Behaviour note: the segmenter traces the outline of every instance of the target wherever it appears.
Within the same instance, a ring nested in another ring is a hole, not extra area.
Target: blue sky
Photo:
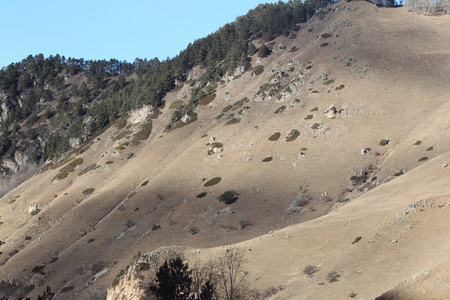
[[[0,0],[0,17],[2,25],[0,27],[0,68],[14,62],[18,62],[30,55],[42,54],[46,57],[57,54],[67,57],[90,59],[108,59],[113,58],[133,62],[136,57],[149,59],[157,57],[161,60],[175,56],[191,42],[208,35],[227,23],[233,22],[238,16],[243,15],[261,3],[273,3],[278,1],[244,0],[228,0],[224,1],[208,0],[193,1],[117,0]]]

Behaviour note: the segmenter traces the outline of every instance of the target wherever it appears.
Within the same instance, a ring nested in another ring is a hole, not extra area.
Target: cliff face
[[[280,37],[268,43],[273,53],[264,59],[253,54],[249,66],[227,75],[210,89],[211,93],[200,101],[194,112],[186,115],[179,107],[189,104],[189,97],[204,69],[197,67],[190,72],[191,81],[177,87],[165,96],[164,105],[158,109],[140,108],[119,120],[86,145],[68,152],[61,161],[49,164],[37,174],[0,198],[0,277],[19,286],[36,286],[27,296],[34,297],[47,285],[55,291],[57,299],[83,299],[101,297],[138,251],[146,253],[165,245],[201,247],[200,253],[210,253],[209,248],[242,242],[252,260],[252,284],[261,290],[280,285],[289,286],[284,295],[302,294],[296,288],[327,287],[317,295],[334,295],[335,287],[346,298],[352,285],[359,286],[366,280],[378,281],[368,275],[382,272],[377,266],[364,267],[364,263],[350,258],[370,259],[371,247],[398,247],[403,228],[392,234],[377,230],[390,222],[403,207],[432,195],[444,197],[449,192],[438,183],[447,178],[445,165],[450,145],[447,117],[449,106],[450,83],[448,17],[429,18],[408,13],[403,8],[393,9],[378,8],[366,2],[341,2],[326,8],[292,35]],[[117,286],[111,287],[111,297],[139,297],[139,276],[128,270]],[[382,285],[355,292],[368,300],[390,289],[388,278],[398,282],[418,270],[409,268],[397,276],[388,276]],[[316,277],[304,277],[302,271],[309,264],[318,266],[321,271]],[[341,272],[339,282],[321,285],[331,271]],[[414,182],[421,179],[418,170],[424,174],[427,184],[413,190]],[[271,247],[272,258],[261,245],[271,240],[280,248]],[[338,258],[341,253],[349,254],[345,264],[339,264]],[[394,201],[394,196],[407,191],[409,195]],[[299,223],[298,231],[282,230]],[[229,201],[219,201],[231,193],[234,197]],[[278,274],[280,279],[264,276],[270,273]],[[424,260],[416,266],[425,267],[430,262]],[[388,260],[381,252],[378,261]],[[285,245],[298,247],[293,252]],[[440,255],[438,246],[432,255]],[[26,162],[25,155],[16,158]],[[362,236],[360,243],[351,243]]]

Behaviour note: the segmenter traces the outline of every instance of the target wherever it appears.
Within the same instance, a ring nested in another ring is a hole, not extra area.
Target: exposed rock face
[[[136,300],[143,299],[145,293],[141,285],[141,280],[137,279],[135,275],[135,271],[133,266],[127,273],[119,282],[118,284],[109,288],[107,294],[107,300],[120,300],[124,299],[131,300]]]
[[[70,143],[70,147],[73,148],[77,149],[81,147],[81,142],[82,142],[80,138],[70,138],[69,143]]]
[[[143,121],[149,116],[153,113],[153,109],[150,105],[146,105],[141,108],[141,109],[133,111],[131,114],[130,118],[127,120],[133,124],[135,124],[139,123]]]

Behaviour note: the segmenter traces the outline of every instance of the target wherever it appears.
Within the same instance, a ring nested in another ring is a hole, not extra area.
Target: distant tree
[[[258,57],[262,58],[266,57],[270,55],[272,51],[264,44],[259,48],[258,53]]]
[[[158,299],[169,299],[174,300],[189,299],[191,288],[192,279],[190,276],[191,272],[188,267],[187,263],[185,264],[180,257],[167,261],[167,259],[156,274],[156,284],[149,288]]]

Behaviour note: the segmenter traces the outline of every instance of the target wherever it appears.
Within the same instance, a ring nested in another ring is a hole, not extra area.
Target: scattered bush
[[[309,202],[303,194],[304,193],[301,193],[297,195],[291,200],[291,203],[289,207],[288,206],[288,211],[296,211],[299,207],[307,205]]]
[[[207,192],[203,192],[199,194],[195,197],[198,198],[202,198],[206,196],[207,194]]]
[[[83,191],[84,196],[85,195],[89,195],[96,189],[94,188],[89,188]]]
[[[130,228],[136,225],[134,221],[132,220],[127,220],[125,224],[126,227],[129,228]]]
[[[244,229],[253,225],[250,221],[246,220],[240,220],[239,223],[240,228],[243,229]]]
[[[213,178],[206,182],[204,185],[206,187],[212,186],[217,184],[223,179],[220,177],[216,177],[214,178]]]
[[[126,131],[123,131],[112,140],[115,141],[122,139],[131,134],[132,134],[132,131],[128,130],[124,130]]]
[[[222,110],[223,113],[225,113],[232,109],[233,106],[232,105],[229,105],[225,106]]]
[[[111,161],[108,161],[104,164],[110,165],[108,164],[113,164],[115,162]]]
[[[325,33],[319,36],[322,38],[328,38],[332,37],[332,35],[328,33]]]
[[[95,164],[92,164],[82,170],[79,174],[78,172],[78,176],[84,175],[85,174],[92,170],[97,169],[95,168],[101,167]]]
[[[198,101],[198,105],[207,105],[212,102],[216,98],[216,94],[214,93],[212,94],[211,94]]]
[[[142,187],[147,185],[149,181],[147,180],[141,183],[141,185]]]
[[[303,273],[306,275],[311,276],[318,271],[317,267],[312,265],[309,265],[304,268]]]
[[[379,145],[381,146],[385,146],[389,144],[390,144],[390,140],[388,139],[382,139],[381,141],[380,139]]]
[[[287,141],[285,142],[290,142],[296,140],[300,134],[300,132],[298,130],[294,129],[292,129],[290,133],[286,136],[285,140]]]
[[[339,86],[335,88],[336,91],[341,90],[346,86],[342,84],[343,85],[339,85]]]
[[[322,84],[326,85],[329,85],[335,82],[335,80],[331,79],[326,81]]]
[[[42,272],[45,268],[45,266],[35,266],[32,270],[33,273],[37,274],[42,273]]]
[[[237,124],[242,120],[239,118],[233,118],[231,119],[224,124],[226,125],[230,125]]]
[[[25,240],[31,240],[33,238],[31,236],[27,236],[26,235]]]
[[[420,162],[428,160],[428,157],[423,157],[419,159],[418,162]]]
[[[313,118],[313,115],[308,115],[303,119],[308,120],[309,120]]]
[[[172,103],[171,104],[169,107],[169,109],[176,109],[180,107],[182,104],[183,106],[183,102],[182,100],[179,100],[175,101]]]
[[[238,197],[238,193],[236,191],[232,190],[227,190],[217,198],[219,201],[224,203],[228,205],[233,203],[237,201]]]
[[[325,47],[329,45],[329,43],[323,43],[319,46],[321,47]]]
[[[256,76],[261,74],[264,70],[264,66],[260,65],[257,66],[253,69],[252,76]]]
[[[351,243],[354,244],[355,244],[359,242],[362,238],[360,235],[359,237],[355,238],[355,240]]]
[[[262,161],[263,162],[269,162],[273,160],[273,157],[269,156],[265,157]]]
[[[312,108],[310,111],[313,112],[317,111],[320,109],[317,107]]]
[[[284,106],[282,106],[277,109],[276,109],[274,113],[277,114],[281,114],[286,108],[286,106],[282,105]]]
[[[70,291],[74,289],[75,286],[73,284],[72,286],[68,286],[63,288],[64,289],[61,289],[60,293],[65,293]]]
[[[188,232],[192,235],[194,235],[198,233],[199,231],[198,227],[194,226],[190,228]]]
[[[288,51],[290,52],[294,52],[298,50],[299,49],[295,46],[291,47],[292,48]]]
[[[151,230],[153,231],[157,230],[161,228],[161,225],[157,224],[153,225],[152,224]]]
[[[327,276],[327,280],[331,283],[332,282],[336,282],[340,276],[337,272],[333,271],[329,272]]]
[[[419,139],[418,141],[416,141],[413,145],[417,146],[421,144],[422,143]]]
[[[140,131],[137,132],[134,136],[133,140],[136,141],[143,141],[147,139],[150,135],[152,131],[152,122],[150,119],[146,124],[142,126]]]
[[[267,139],[270,141],[276,141],[280,138],[281,134],[280,132],[277,132],[273,134]]]

